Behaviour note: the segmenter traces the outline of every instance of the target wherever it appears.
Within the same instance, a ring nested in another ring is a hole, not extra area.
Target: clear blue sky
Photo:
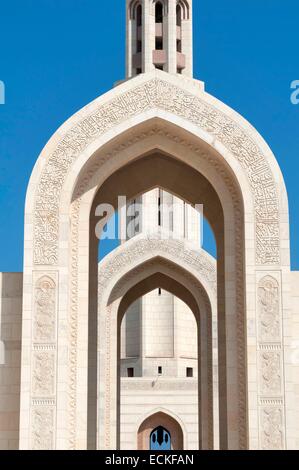
[[[112,87],[114,82],[124,77],[125,63],[125,0],[6,0],[0,0],[0,79],[6,84],[6,104],[0,107],[0,271],[22,271],[24,201],[26,188],[32,168],[41,150],[56,129],[70,116],[86,104]],[[299,0],[194,0],[194,43],[195,77],[205,81],[207,91],[233,107],[251,122],[261,133],[274,151],[284,173],[290,200],[292,263],[293,269],[299,269],[299,198],[298,194],[299,146],[299,105],[295,106],[290,103],[290,83],[299,78],[298,44]]]

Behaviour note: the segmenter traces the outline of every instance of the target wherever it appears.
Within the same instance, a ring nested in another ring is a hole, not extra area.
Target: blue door
[[[160,426],[153,430],[150,436],[150,450],[161,450],[165,451],[167,450],[171,450],[171,436],[169,432],[166,429],[161,426]]]

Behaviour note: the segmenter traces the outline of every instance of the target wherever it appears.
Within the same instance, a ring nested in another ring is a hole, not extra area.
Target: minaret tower
[[[171,294],[160,288],[145,295],[130,306],[123,320],[121,331],[121,377],[133,377],[154,378],[158,375],[165,378],[182,378],[188,376],[197,377],[197,326],[193,314],[187,305]],[[141,232],[150,233],[162,229],[172,232],[172,236],[190,243],[198,248],[201,246],[201,225],[200,216],[196,209],[162,189],[156,188],[146,193],[128,205],[127,212],[120,214],[120,224],[126,224],[127,240],[137,235]],[[134,212],[137,206],[139,216],[135,231],[129,227],[134,226]]]
[[[121,331],[121,377],[131,377],[154,378],[158,375],[167,378],[195,377],[197,373],[197,327],[195,319],[188,306],[167,292],[159,289],[147,294],[130,306],[123,320]],[[139,74],[151,72],[157,68],[171,74],[181,74],[192,78],[192,0],[127,0],[127,78],[131,78]],[[169,231],[175,236],[198,247],[201,246],[201,226],[200,217],[196,210],[161,188],[156,188],[144,194],[129,204],[120,215],[121,232],[127,235],[122,239],[122,243],[142,232],[149,232],[161,229]],[[141,215],[134,229],[130,228],[135,218],[135,208],[142,206]]]
[[[149,72],[156,68],[172,74],[181,74],[191,77],[193,76],[192,20],[192,0],[126,0],[127,12],[127,79],[139,74]]]

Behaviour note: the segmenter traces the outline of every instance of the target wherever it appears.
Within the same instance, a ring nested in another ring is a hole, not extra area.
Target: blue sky
[[[41,150],[56,129],[71,115],[86,104],[112,87],[114,82],[125,77],[125,0],[2,0],[0,6],[0,80],[6,84],[6,104],[0,107],[0,271],[22,271],[23,216],[26,187],[34,164]],[[206,90],[237,110],[259,130],[272,148],[284,173],[290,200],[292,267],[299,270],[299,199],[298,195],[299,107],[290,103],[290,83],[299,78],[298,35],[299,2],[294,0],[194,0],[194,47],[195,77],[206,82]]]

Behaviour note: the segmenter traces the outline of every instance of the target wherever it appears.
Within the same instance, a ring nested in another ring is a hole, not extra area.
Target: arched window
[[[155,8],[155,18],[156,18],[155,22],[158,23],[163,23],[163,6],[161,2],[157,2]]]
[[[181,5],[178,4],[176,8],[176,19],[177,27],[180,27],[181,29],[182,23],[182,9]],[[177,52],[181,53],[182,51],[182,46],[181,31],[179,37],[177,37]]]
[[[178,0],[177,3],[176,14],[177,12],[177,26],[181,26],[182,20],[188,20],[190,17],[190,9],[189,4],[187,0]]]
[[[181,27],[182,23],[182,10],[180,5],[177,5],[176,10],[177,26]]]
[[[155,17],[156,27],[155,46],[155,50],[163,50],[164,46],[163,35],[164,35],[163,30],[163,20],[164,10],[162,2],[161,3],[160,1],[155,3]],[[155,68],[159,68],[159,69],[163,70],[163,65],[155,63]]]
[[[142,26],[142,7],[140,4],[137,6],[136,13],[136,35],[137,39],[136,44],[136,51],[137,53],[141,53],[142,51],[142,41],[141,36],[139,32],[139,30]]]
[[[158,426],[160,427],[155,428],[150,435],[150,450],[171,450],[171,436],[169,432],[164,428],[162,426]]]
[[[142,5],[139,4],[137,7],[136,14],[136,19],[137,27],[141,27],[142,25]]]

